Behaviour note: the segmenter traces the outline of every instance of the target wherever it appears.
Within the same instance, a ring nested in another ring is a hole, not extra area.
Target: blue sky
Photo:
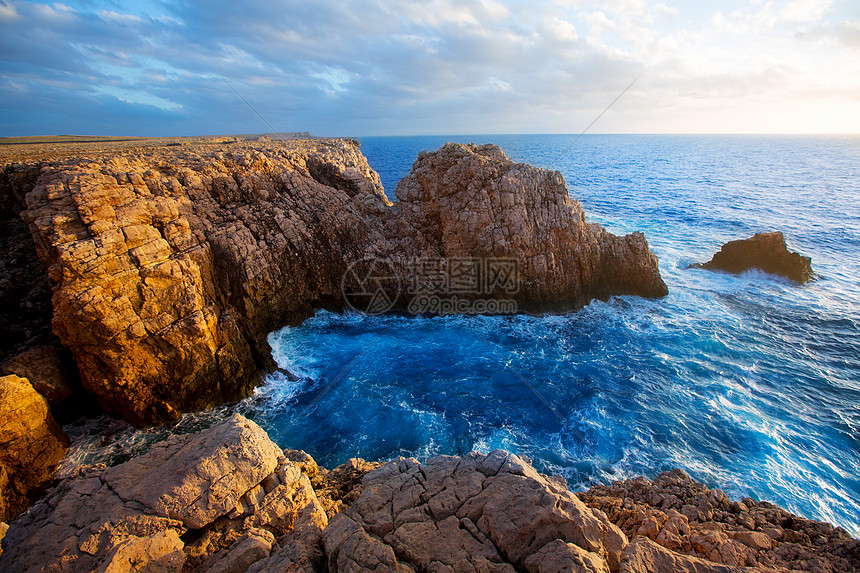
[[[578,133],[637,77],[638,81],[593,128],[595,133],[860,133],[860,2],[854,0],[725,1],[557,0],[538,4],[519,0],[351,0],[143,1],[135,2],[89,1],[46,3],[0,0],[0,136],[52,134],[178,135],[257,133],[271,131],[233,91],[238,90],[275,129],[336,136],[492,133]]]

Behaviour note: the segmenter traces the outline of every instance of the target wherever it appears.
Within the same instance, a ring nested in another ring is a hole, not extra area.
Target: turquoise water
[[[559,170],[590,218],[617,233],[645,231],[671,294],[662,300],[618,297],[569,314],[548,316],[409,318],[319,313],[300,327],[275,332],[270,337],[277,362],[302,376],[296,383],[274,376],[251,402],[249,412],[283,446],[305,449],[329,467],[356,455],[373,460],[503,448],[530,456],[541,471],[565,476],[572,488],[680,466],[698,479],[734,494],[772,500],[797,513],[837,523],[860,534],[860,234],[860,138],[677,136],[585,136],[572,146],[570,136],[478,136],[462,138],[367,138],[361,149],[380,173],[389,196],[420,150],[437,148],[448,140],[498,143],[512,159]],[[708,260],[723,242],[778,228],[785,233],[790,247],[812,257],[819,279],[803,287],[755,271],[738,277],[686,268],[690,262]]]
[[[681,136],[585,136],[571,146],[573,136],[478,136],[362,139],[362,150],[381,176],[389,196],[420,150],[438,148],[447,140],[498,143],[512,159],[560,170],[590,219],[617,233],[644,230],[671,293],[658,301],[622,296],[564,315],[541,316],[412,318],[319,312],[301,326],[269,335],[277,362],[301,376],[297,382],[276,374],[238,409],[261,424],[281,446],[306,450],[327,468],[357,456],[372,460],[503,448],[531,457],[541,472],[564,475],[572,488],[680,467],[699,480],[735,495],[771,500],[801,515],[833,522],[860,536],[860,195],[860,138]],[[783,230],[791,248],[812,257],[817,280],[803,287],[753,271],[738,277],[685,267],[692,262],[708,260],[723,242],[766,230]],[[68,463],[123,460],[173,431],[189,431],[213,422],[232,408],[184,417],[177,427],[143,431],[118,430],[111,439],[82,440]]]

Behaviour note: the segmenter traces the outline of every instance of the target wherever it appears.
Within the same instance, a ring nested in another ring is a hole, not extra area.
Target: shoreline
[[[80,201],[79,191],[69,190],[87,177],[102,177],[90,189],[97,193],[116,185],[118,189],[132,190],[138,196],[146,196],[147,192],[150,196],[172,200],[174,198],[180,198],[175,203],[168,204],[170,201],[157,200],[158,209],[166,208],[166,216],[158,215],[152,219],[152,225],[160,234],[161,238],[150,237],[148,229],[126,229],[123,223],[120,227],[124,236],[125,246],[130,254],[134,249],[136,252],[131,255],[139,269],[148,269],[165,262],[164,254],[158,250],[163,248],[160,243],[155,247],[152,245],[162,239],[170,244],[171,252],[166,258],[171,261],[192,252],[196,247],[193,242],[219,225],[232,224],[230,217],[219,214],[217,219],[210,220],[197,228],[192,217],[205,221],[206,213],[212,210],[195,211],[195,203],[201,197],[208,201],[210,199],[207,194],[211,194],[216,200],[217,206],[213,208],[224,209],[229,206],[231,209],[234,204],[240,207],[255,206],[261,194],[271,194],[273,190],[253,179],[255,173],[267,173],[273,169],[271,163],[273,156],[270,151],[265,150],[258,155],[260,142],[249,144],[237,141],[218,140],[216,137],[204,146],[239,146],[245,154],[230,152],[233,155],[226,155],[233,163],[224,173],[231,173],[231,169],[242,162],[237,162],[237,159],[247,159],[245,170],[233,171],[231,175],[222,179],[223,188],[219,188],[218,185],[208,186],[209,184],[203,180],[202,187],[197,187],[195,193],[201,193],[192,197],[189,203],[182,203],[182,193],[187,192],[183,189],[195,188],[191,173],[186,172],[178,177],[170,172],[169,166],[166,172],[163,165],[157,168],[162,171],[161,175],[168,173],[168,177],[162,177],[157,174],[148,178],[140,177],[137,181],[133,176],[137,168],[132,163],[123,164],[128,158],[122,156],[108,160],[105,155],[99,155],[90,160],[77,160],[78,166],[84,166],[73,178],[62,179],[62,185],[44,189],[48,202],[59,200],[67,201],[63,193],[67,192],[72,201]],[[305,305],[290,310],[285,314],[281,308],[273,312],[270,308],[256,317],[249,315],[239,315],[238,319],[235,310],[239,308],[233,300],[220,301],[218,292],[234,292],[237,288],[245,288],[245,283],[236,283],[232,276],[218,276],[221,271],[216,268],[212,275],[215,278],[205,279],[195,287],[202,296],[212,296],[211,293],[215,292],[216,310],[213,312],[205,306],[199,308],[201,323],[188,322],[193,327],[200,326],[202,331],[204,322],[208,326],[216,319],[218,324],[213,331],[221,333],[213,337],[211,343],[216,347],[219,358],[216,362],[219,369],[216,379],[232,384],[239,380],[236,388],[229,389],[221,397],[208,396],[202,402],[175,408],[170,401],[162,396],[156,396],[156,400],[152,403],[154,410],[137,412],[136,396],[126,401],[135,413],[132,417],[145,424],[151,414],[156,421],[164,421],[176,416],[184,409],[197,409],[202,403],[205,407],[226,399],[228,402],[233,395],[247,394],[261,371],[265,371],[261,364],[266,365],[265,346],[257,340],[260,336],[253,334],[255,330],[262,331],[276,322],[283,322],[290,311],[295,313],[294,317],[306,316],[308,305],[306,300]],[[387,200],[378,184],[378,175],[374,181],[374,174],[365,161],[363,162],[359,151],[356,156],[355,151],[350,149],[350,142],[338,142],[338,140],[308,140],[296,145],[300,149],[287,160],[294,165],[293,169],[305,178],[298,183],[292,180],[288,187],[291,193],[307,193],[309,188],[313,192],[340,193],[340,197],[334,206],[341,209],[345,207],[356,210],[357,216],[346,224],[342,224],[333,236],[339,239],[343,233],[350,234],[354,230],[349,226],[388,211],[385,210],[391,207],[390,202],[386,205]],[[53,227],[44,226],[44,217],[41,223],[38,216],[28,215],[28,228],[21,228],[20,224],[14,222],[14,218],[8,219],[17,225],[16,230],[22,238],[25,231],[28,236],[31,231],[41,242],[38,248],[40,257],[49,261],[52,270],[47,269],[41,271],[45,276],[50,272],[52,277],[62,277],[62,280],[66,280],[68,275],[58,274],[58,267],[65,272],[70,268],[77,272],[82,268],[89,274],[93,267],[88,262],[82,267],[77,266],[84,258],[63,259],[62,256],[58,257],[51,250],[63,252],[64,246],[69,242],[67,239],[72,235],[79,240],[86,240],[85,237],[99,236],[112,231],[110,225],[104,226],[101,214],[95,214],[94,211],[87,215],[87,209],[93,210],[105,197],[98,197],[98,200],[89,203],[86,200],[78,204],[78,211],[82,215],[84,224],[87,227],[86,234],[79,237],[73,233],[62,236],[69,230],[61,226],[67,224],[64,222],[58,226],[55,213],[52,222]],[[502,175],[498,181],[502,181],[510,168],[493,148],[468,148],[468,146],[460,146],[425,156],[424,171],[421,177],[432,179],[438,175],[432,175],[442,171],[450,170],[452,163],[465,161],[468,165],[479,165],[488,170],[488,173],[495,173],[493,170],[497,168]],[[435,241],[435,236],[424,218],[427,215],[422,211],[427,205],[425,195],[428,192],[426,188],[416,191],[411,206],[417,214],[406,220],[414,229],[417,229],[418,243],[422,241],[431,242],[428,237]],[[12,202],[15,203],[15,192],[19,201],[23,195],[19,191],[31,184],[35,184],[35,177],[43,177],[45,171],[41,168],[39,174],[25,170],[16,172],[14,171],[4,171],[5,185],[8,187],[18,187],[18,190],[5,197],[12,197]],[[142,156],[152,153],[158,155],[164,151],[163,146],[170,146],[169,152],[190,153],[191,163],[186,163],[186,167],[201,157],[192,145],[181,142],[179,145],[164,142],[154,144],[148,150],[137,147],[123,151],[123,154],[142,154]],[[576,308],[584,295],[566,297],[567,289],[571,288],[562,275],[557,284],[550,282],[546,283],[546,291],[557,298],[563,308]],[[644,535],[653,541],[656,540],[660,530],[672,519],[677,517],[664,511],[665,520],[662,516],[657,519],[656,514],[648,515],[649,508],[642,509],[646,518],[643,521],[654,519],[658,523],[656,531],[649,520],[648,524],[642,523],[634,530],[638,532],[640,527],[646,533],[654,533],[654,539],[650,535]],[[538,170],[530,173],[523,179],[527,182],[535,182],[539,189],[543,188],[539,186],[548,186],[554,188],[558,183],[552,179],[552,176]],[[332,286],[325,286],[311,298],[311,303],[319,303],[323,307],[337,307],[337,304],[332,302]],[[211,255],[205,254],[201,257],[196,254],[189,259],[205,272],[209,272],[213,266]],[[637,243],[635,239],[626,245],[635,256],[647,261],[649,255],[647,243],[644,243],[644,254],[641,243]],[[249,260],[240,258],[243,256],[240,252],[238,260],[243,264],[239,267],[239,273],[244,273],[246,277],[252,274],[265,272],[264,267],[245,264]],[[233,249],[239,252],[245,245],[231,242],[217,244],[220,257],[225,252],[231,256],[237,256]],[[112,170],[108,177],[103,177],[106,173],[89,170],[91,168],[86,166],[87,161],[90,161],[90,165],[113,165],[111,162],[120,164],[115,176]],[[543,190],[534,197],[539,206],[554,205],[560,200],[554,194],[542,195]],[[213,149],[211,155],[204,155],[203,164],[223,162],[225,154]],[[600,295],[609,292],[600,283],[601,278],[596,281],[597,287],[574,285],[577,289],[593,288],[593,293]],[[133,340],[141,339],[140,333],[134,330],[137,327],[129,323],[128,329],[118,329]],[[325,156],[324,161],[315,163],[317,161],[315,153],[322,147],[328,147],[335,155]],[[68,355],[58,355],[59,369],[69,368],[71,358]],[[74,367],[76,371],[81,368],[81,364],[94,364],[94,362],[88,362],[89,359],[78,354],[76,356],[78,363]],[[64,336],[72,334],[68,327],[69,324],[81,330],[81,325],[75,325],[76,317],[71,322],[66,318]],[[610,244],[617,238],[608,238],[605,232],[594,235],[597,241],[609,241]],[[122,207],[127,199],[117,200],[110,194],[107,195],[108,204],[116,200],[116,206]],[[55,350],[63,351],[58,340],[48,340],[46,346],[51,347],[52,344]],[[37,208],[45,207],[46,203],[37,204],[28,199],[26,209],[33,212],[33,205],[37,205]],[[410,205],[409,203],[412,191],[408,189],[404,191],[403,204]],[[672,508],[676,512],[687,517],[689,525],[690,516],[680,511],[686,505],[692,506],[692,504],[681,504],[678,508]],[[12,211],[22,206],[20,204],[4,204],[3,208]],[[211,388],[212,378],[207,379],[197,388]],[[253,217],[247,220],[247,229],[254,229],[256,221]],[[545,272],[546,262],[543,267],[540,264],[534,263],[538,272],[536,276],[541,276],[540,272]],[[467,241],[469,234],[465,232],[453,242],[459,244],[458,241]],[[67,338],[66,347],[77,348],[78,353],[81,347],[79,339],[75,344],[69,344]],[[756,536],[754,542],[761,546],[757,550],[763,550],[764,539]],[[114,411],[129,412],[121,407],[118,410],[115,403],[107,402],[109,408],[114,408]],[[98,281],[107,281],[115,269],[101,276]],[[374,238],[369,244],[384,245],[384,239]],[[52,314],[48,317],[56,320],[56,306],[46,311]],[[143,339],[151,335],[152,330],[149,325],[145,326],[145,333]],[[73,336],[89,336],[92,332],[83,332],[86,327]],[[622,283],[616,282],[614,288],[623,291],[626,288]],[[212,238],[218,234],[207,235],[208,244],[216,244]],[[73,387],[76,387],[80,396],[80,382],[71,381]],[[538,294],[529,299],[527,296],[524,300],[544,300]],[[612,493],[611,487],[627,487],[614,483],[613,486],[608,486],[606,492]],[[302,156],[302,149],[313,149],[311,154]],[[279,318],[273,321],[271,316],[267,317],[265,313],[278,314]],[[65,162],[70,165],[76,162],[74,160],[58,160],[60,164]],[[187,274],[189,267],[181,266],[179,272]],[[584,224],[585,216],[580,210],[576,211]],[[717,539],[718,545],[724,541],[737,541],[736,539]],[[445,195],[441,192],[432,200],[437,201]],[[619,499],[636,497],[632,494],[622,495]],[[91,375],[87,367],[80,370],[88,376]],[[95,256],[97,260],[105,254],[97,251]],[[102,398],[113,400],[115,397],[102,394]],[[136,348],[137,341],[124,348]],[[91,379],[87,383],[90,389],[95,387]],[[787,541],[787,544],[805,540],[799,537],[795,541]],[[251,292],[254,297],[254,289],[258,288],[256,285],[245,293]],[[183,217],[192,222],[178,223]],[[61,240],[57,241],[55,236],[50,233],[60,234]],[[679,521],[676,519],[672,527],[677,529]],[[60,218],[66,216],[66,211],[60,211]],[[304,168],[294,168],[303,161]],[[227,198],[215,197],[219,192]],[[249,372],[248,364],[253,366],[253,372]],[[81,290],[72,294],[75,296],[80,296]],[[44,300],[42,301],[42,312],[45,313]],[[114,336],[98,340],[113,340]],[[122,217],[116,214],[116,220],[121,221]],[[147,172],[153,172],[154,163]],[[283,221],[277,222],[280,227],[283,228]],[[634,264],[629,267],[642,270]],[[338,266],[335,275],[343,269]],[[57,290],[52,291],[56,301]],[[576,216],[571,224],[577,225]],[[532,249],[533,245],[526,245],[526,249]],[[650,292],[656,293],[660,289],[652,289]],[[94,323],[100,328],[103,322]],[[630,258],[629,255],[624,255],[621,259]],[[116,265],[109,259],[108,265]],[[295,239],[287,233],[290,241]],[[616,508],[610,503],[607,508]],[[564,206],[576,210],[578,207]],[[262,142],[264,148],[269,142]],[[186,377],[182,383],[189,383]],[[737,515],[742,515],[744,511],[737,512]],[[242,348],[242,338],[246,347]],[[775,511],[774,507],[764,507]],[[133,214],[134,217],[140,216],[139,213]],[[596,264],[606,265],[603,261]],[[230,227],[232,233],[236,227]],[[101,289],[100,284],[93,285]],[[687,513],[694,515],[691,509]],[[252,234],[259,234],[257,229]],[[236,331],[241,333],[241,336],[235,334]],[[354,169],[359,171],[357,177]],[[125,178],[119,176],[121,171]],[[234,272],[228,269],[227,274]],[[170,378],[169,381],[175,381],[175,378]],[[156,223],[155,218],[161,217]],[[258,322],[249,326],[248,323]],[[643,551],[650,550],[647,546]],[[110,384],[104,384],[106,389]],[[749,504],[744,506],[749,510]],[[457,208],[452,210],[456,214]],[[37,233],[36,229],[43,229]],[[810,544],[814,540],[810,537]],[[143,175],[142,171],[136,174]],[[252,194],[249,200],[248,193]],[[42,339],[38,339],[39,342],[44,342]],[[191,382],[190,384],[193,387],[195,383]],[[105,142],[92,142],[96,144]],[[204,170],[209,167],[204,165]],[[555,219],[550,219],[555,224]],[[635,484],[630,486],[635,489]],[[423,157],[419,157],[419,163]],[[324,204],[323,209],[328,208]],[[331,253],[325,255],[331,257]],[[656,260],[653,267],[656,268]],[[738,554],[738,550],[735,550],[735,554]],[[740,566],[740,562],[734,565]],[[113,177],[115,182],[110,180]],[[210,280],[211,284],[205,281]],[[82,206],[87,208],[82,210]],[[139,236],[134,234],[139,232]]]
[[[118,466],[82,466],[53,484],[37,504],[12,524],[4,539],[0,567],[18,571],[88,571],[100,567],[161,567],[160,571],[219,571],[228,565],[242,571],[316,571],[385,566],[390,570],[424,569],[433,561],[457,568],[490,565],[493,570],[543,571],[554,563],[578,563],[584,570],[635,573],[670,571],[757,573],[792,571],[860,571],[860,543],[840,528],[794,516],[771,503],[729,499],[721,490],[706,488],[679,470],[661,473],[654,481],[639,477],[572,494],[561,478],[539,475],[526,459],[499,450],[456,457],[438,455],[423,462],[402,458],[381,464],[355,460],[325,471],[305,452],[279,449],[255,423],[235,414],[195,433],[173,436]],[[79,512],[61,533],[47,534],[70,510]]]

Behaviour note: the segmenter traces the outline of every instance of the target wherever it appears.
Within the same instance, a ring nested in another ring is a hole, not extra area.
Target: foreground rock
[[[0,522],[6,522],[18,516],[38,497],[67,451],[68,439],[55,421],[44,398],[34,390],[27,379],[12,375],[0,377]]]
[[[653,482],[640,478],[593,489],[578,496],[568,491],[563,479],[543,477],[519,457],[499,450],[483,455],[474,452],[462,457],[438,456],[424,463],[404,458],[380,465],[354,460],[327,472],[302,451],[281,451],[256,424],[238,414],[195,434],[171,437],[137,458],[112,468],[84,467],[56,484],[38,503],[11,524],[2,541],[0,571],[43,572],[260,573],[374,571],[433,571],[625,573],[763,573],[784,572],[848,573],[860,571],[860,545],[842,530],[794,516],[769,503],[732,502],[720,491],[695,483],[679,470],[662,474]]]
[[[275,553],[281,563],[301,563],[310,568],[321,558],[321,532],[327,521],[307,478],[255,424],[237,415],[197,434],[175,437],[157,445],[147,454],[112,468],[83,468],[77,476],[63,481],[11,526],[3,541],[0,570],[21,572],[38,571],[88,572],[139,571],[176,572],[196,568],[201,571],[244,571],[251,563],[268,558]]]
[[[629,564],[627,570],[635,571],[649,563],[675,564],[658,567],[646,566],[645,571],[737,571],[746,566],[768,571],[812,571],[824,573],[847,573],[860,571],[860,542],[850,537],[846,531],[828,524],[797,517],[769,502],[757,502],[749,498],[733,502],[720,489],[711,489],[692,480],[680,470],[663,473],[652,482],[642,477],[605,486],[597,486],[579,496],[589,507],[601,510],[632,539],[645,537],[653,543],[630,544],[622,561]],[[726,566],[721,568],[702,569],[701,560]]]
[[[550,481],[514,455],[497,450],[485,456],[473,453],[461,458],[442,456],[430,459],[425,465],[411,459],[392,462],[364,476],[362,494],[350,508],[332,519],[323,535],[330,571],[385,570],[458,571],[619,571],[621,551],[628,541],[623,533],[600,512],[591,510],[567,490],[562,481]]]
[[[259,370],[273,367],[267,334],[287,323],[297,323],[321,306],[340,310],[352,304],[343,281],[358,260],[383,261],[398,284],[359,284],[373,295],[363,310],[382,311],[392,309],[431,313],[464,311],[431,305],[415,308],[414,297],[513,301],[501,311],[571,309],[614,294],[663,295],[668,292],[642,234],[616,237],[586,221],[580,206],[569,198],[561,174],[510,162],[497,146],[447,145],[437,152],[420,155],[411,174],[397,187],[398,205],[389,204],[378,178],[353,141],[310,140],[284,143],[234,142],[200,147],[186,146],[5,167],[0,183],[2,205],[26,204],[22,214],[53,283],[53,330],[75,357],[83,386],[96,395],[103,408],[139,425],[173,419],[181,413],[246,396],[256,382]],[[21,198],[22,188],[34,180],[33,187]]]
[[[787,248],[784,236],[781,232],[772,232],[768,233],[759,233],[748,239],[731,241],[722,246],[721,250],[707,263],[696,264],[691,266],[712,270],[720,270],[736,274],[752,269],[758,269],[770,274],[780,275],[802,284],[812,279],[814,275],[811,268],[811,259],[796,252],[790,252]]]

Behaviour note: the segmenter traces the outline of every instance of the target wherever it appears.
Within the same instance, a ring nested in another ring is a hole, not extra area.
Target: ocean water
[[[378,317],[320,312],[300,326],[271,333],[270,340],[278,363],[301,377],[295,382],[277,374],[239,407],[284,447],[303,449],[328,468],[358,456],[372,461],[503,448],[530,457],[540,472],[563,475],[573,489],[642,474],[652,477],[663,470],[680,466],[696,479],[739,496],[771,500],[803,516],[830,521],[860,534],[860,137],[653,136],[570,136],[509,136],[364,138],[361,149],[381,176],[389,197],[419,151],[436,149],[446,141],[498,143],[512,159],[560,171],[589,218],[616,233],[645,232],[671,294],[659,300],[618,297],[567,314],[543,316]],[[735,276],[686,267],[709,259],[722,243],[768,230],[783,230],[791,249],[812,257],[816,280],[804,286],[756,272]]]

